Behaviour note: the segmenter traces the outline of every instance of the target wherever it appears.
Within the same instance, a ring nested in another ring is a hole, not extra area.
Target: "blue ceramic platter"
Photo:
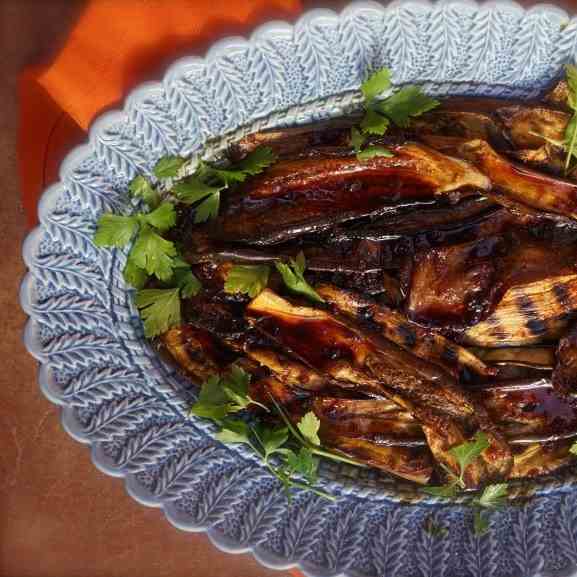
[[[543,5],[527,11],[512,3],[477,4],[459,0],[438,3],[398,2],[385,6],[373,2],[353,3],[340,14],[322,9],[305,14],[295,25],[275,21],[258,28],[249,39],[230,37],[214,45],[204,58],[192,57],[175,62],[161,82],[139,86],[127,99],[123,110],[104,114],[92,126],[88,143],[74,150],[61,165],[60,181],[45,192],[39,205],[40,224],[26,239],[22,253],[29,270],[21,286],[21,303],[30,318],[25,329],[25,345],[40,364],[39,383],[46,396],[61,407],[62,425],[74,438],[89,445],[95,465],[106,473],[123,478],[129,494],[145,505],[162,508],[168,520],[183,531],[206,531],[215,545],[228,552],[251,552],[265,565],[281,569],[297,565],[310,576],[465,577],[511,577],[572,574],[577,562],[577,477],[573,472],[513,487],[511,505],[491,516],[490,532],[480,538],[473,535],[471,510],[461,501],[440,503],[375,472],[322,463],[320,488],[339,497],[335,504],[306,492],[296,493],[290,506],[280,486],[243,447],[225,446],[212,439],[210,424],[185,416],[195,393],[188,383],[158,359],[143,337],[142,326],[121,275],[127,252],[96,248],[91,239],[101,212],[132,209],[126,195],[127,183],[138,173],[149,174],[158,158],[167,154],[196,155],[203,149],[216,156],[228,143],[256,129],[297,124],[341,115],[359,106],[359,84],[372,70],[389,66],[397,83],[421,83],[432,95],[463,94],[514,97],[533,97],[560,75],[563,64],[577,58],[577,22],[555,7]],[[432,524],[447,530],[441,538],[424,529]]]

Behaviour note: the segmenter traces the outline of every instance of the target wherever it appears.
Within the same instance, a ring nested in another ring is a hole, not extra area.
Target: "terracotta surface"
[[[69,438],[61,429],[56,409],[42,397],[36,384],[36,364],[21,345],[21,333],[26,317],[17,304],[17,294],[24,267],[20,257],[20,245],[27,231],[16,176],[15,136],[16,132],[16,74],[23,66],[46,59],[57,48],[81,5],[74,0],[0,0],[0,175],[0,331],[0,486],[0,577],[7,577],[177,577],[181,576],[242,577],[284,575],[264,568],[247,555],[231,556],[217,551],[204,535],[182,533],[169,526],[158,511],[141,506],[126,495],[121,482],[99,473],[91,463],[87,449]],[[577,1],[567,0],[561,4],[568,10],[577,8]]]

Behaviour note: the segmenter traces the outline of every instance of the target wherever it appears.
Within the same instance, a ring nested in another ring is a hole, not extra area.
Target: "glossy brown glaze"
[[[233,197],[211,233],[222,239],[267,244],[280,242],[310,232],[328,229],[336,224],[393,210],[396,203],[431,199],[438,194],[446,194],[461,190],[468,195],[474,190],[488,190],[489,182],[481,173],[463,161],[448,157],[421,145],[408,144],[394,147],[394,157],[378,157],[362,162],[354,156],[331,158],[317,158],[281,161],[254,179]]]
[[[463,145],[460,149],[461,156],[472,162],[485,174],[489,175],[494,188],[491,197],[507,206],[516,205],[521,212],[525,209],[541,211],[547,214],[559,216],[577,220],[577,185],[563,180],[554,178],[519,165],[514,164],[496,152],[487,142],[480,140],[473,140]]]
[[[564,397],[577,398],[577,327],[574,325],[570,331],[560,340],[556,352],[556,364],[553,373],[552,380],[555,390]]]
[[[449,246],[442,246],[419,252],[415,255],[412,270],[407,311],[409,318],[420,324],[436,327],[454,328],[458,329],[478,323],[487,313],[492,304],[492,296],[496,285],[498,270],[496,261],[503,253],[507,245],[503,237],[487,237],[473,242]]]
[[[384,305],[375,302],[358,293],[348,291],[332,285],[318,285],[316,290],[328,303],[341,313],[347,315],[360,321],[372,323],[375,329],[386,338],[412,353],[420,358],[438,365],[456,376],[463,367],[480,375],[487,376],[493,375],[493,371],[472,353],[461,347],[440,334],[433,333],[412,322],[398,311]]]

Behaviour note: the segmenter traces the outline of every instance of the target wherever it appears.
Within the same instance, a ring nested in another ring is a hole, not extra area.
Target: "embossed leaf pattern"
[[[205,467],[203,472],[203,465],[210,464],[219,466],[221,462],[222,453],[213,442],[212,444],[202,445],[192,452],[188,451],[175,458],[170,459],[161,469],[156,480],[154,491],[157,496],[167,500],[171,500],[178,499],[182,493],[190,491],[194,483],[198,482],[200,473],[209,471],[211,467]]]
[[[304,559],[311,553],[319,538],[324,526],[329,508],[326,501],[316,495],[300,491],[297,497],[293,497],[293,508],[289,522],[285,524],[282,544],[285,556],[290,559]]]
[[[330,568],[335,569],[340,567],[344,568],[354,560],[362,545],[364,538],[362,530],[365,521],[364,514],[366,510],[364,504],[352,505],[346,508],[341,505],[336,505],[330,517],[331,521],[325,533],[325,537],[324,542],[326,546],[324,565]]]
[[[156,465],[163,459],[165,454],[189,443],[191,439],[191,429],[185,424],[179,421],[152,426],[128,438],[122,447],[116,461],[118,466],[133,474],[150,466]]]
[[[570,565],[574,565],[577,560],[577,498],[573,495],[566,495],[561,499],[559,520],[560,528],[558,535],[558,542],[564,558]]]
[[[263,494],[257,494],[251,501],[248,507],[245,507],[245,513],[242,518],[240,525],[240,543],[246,544],[256,545],[267,540],[267,536],[275,530],[286,509],[286,496],[280,488],[278,483],[275,483],[276,487],[271,490],[270,486],[265,485],[267,491]]]
[[[419,572],[422,577],[435,577],[443,575],[449,555],[449,545],[450,541],[447,539],[440,539],[429,531],[421,530],[418,534],[418,538],[414,546],[414,554]],[[413,523],[423,523],[422,512],[417,509],[413,515]],[[433,516],[432,521],[438,523],[437,517]]]
[[[300,491],[289,507],[281,488],[251,462],[242,446],[225,451],[210,439],[210,427],[186,421],[184,384],[157,360],[153,350],[143,342],[141,326],[121,276],[125,256],[121,251],[97,249],[91,239],[98,215],[108,211],[130,211],[125,186],[137,172],[150,173],[158,156],[166,152],[185,156],[200,151],[208,141],[207,154],[216,153],[249,131],[338,115],[358,104],[357,95],[347,92],[372,70],[386,65],[392,69],[395,83],[424,82],[426,91],[439,94],[450,92],[522,97],[537,93],[557,72],[560,64],[577,56],[577,19],[562,29],[560,12],[543,7],[526,12],[514,6],[500,3],[483,7],[451,0],[437,5],[409,0],[384,7],[375,2],[354,4],[338,16],[328,11],[305,17],[293,26],[262,28],[243,48],[222,49],[208,60],[187,58],[160,83],[131,99],[127,110],[95,125],[90,143],[66,162],[58,191],[42,208],[41,238],[27,260],[31,263],[34,289],[31,293],[32,337],[39,344],[59,399],[79,420],[69,424],[94,442],[108,441],[114,447],[115,471],[130,473],[142,495],[152,494],[161,501],[186,502],[191,525],[235,524],[238,548],[257,545],[293,561],[323,562],[325,575],[348,573],[384,576],[451,575],[450,543],[455,531],[443,543],[415,527],[422,519],[422,508],[397,507],[395,490],[387,483],[348,479],[340,469],[322,474],[329,489],[346,487],[335,505]],[[539,498],[499,520],[499,512],[491,516],[491,533],[479,539],[464,531],[461,564],[467,575],[505,577],[546,572],[545,557],[556,567],[577,563],[577,504],[573,494],[562,494],[546,557]],[[428,505],[436,519],[444,519],[444,509]]]
[[[368,536],[370,544],[370,549],[371,559],[377,575],[400,575],[405,560],[408,534],[405,514],[403,510],[399,508],[391,508],[385,514],[384,518],[378,522],[377,527],[373,527]]]
[[[71,406],[90,407],[98,403],[111,400],[116,397],[132,395],[146,390],[145,383],[134,369],[122,366],[112,366],[108,364],[103,366],[91,366],[74,375],[63,388],[63,397]]]
[[[136,428],[143,422],[152,417],[159,417],[171,415],[171,409],[155,397],[141,396],[120,399],[101,405],[86,428],[86,432],[94,439],[105,440],[112,438],[121,430],[123,435]]]
[[[475,535],[474,531],[469,530],[469,536],[467,545],[464,550],[465,556],[465,565],[469,574],[473,577],[491,577],[495,566],[494,560],[495,554],[495,550],[492,544],[493,539],[491,527],[490,530],[482,535]],[[472,518],[468,518],[470,526],[472,526]],[[492,523],[490,517],[488,522]]]
[[[537,575],[543,564],[543,544],[540,538],[541,529],[540,518],[543,503],[541,499],[535,499],[532,506],[525,506],[512,513],[512,530],[511,539],[512,543],[511,552],[515,563],[518,569],[518,574],[530,576]]]

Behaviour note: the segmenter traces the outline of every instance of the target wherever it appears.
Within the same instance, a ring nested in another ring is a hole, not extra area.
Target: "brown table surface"
[[[215,577],[263,577],[283,574],[262,567],[249,555],[229,556],[215,549],[204,534],[186,534],[169,526],[158,510],[143,507],[126,495],[121,481],[98,472],[91,463],[88,450],[68,437],[60,425],[57,411],[41,394],[36,383],[36,364],[23,348],[21,337],[25,317],[17,302],[19,284],[25,270],[19,253],[26,229],[17,180],[15,147],[17,123],[16,76],[23,66],[46,59],[56,50],[81,7],[78,0],[0,0],[0,215],[0,361],[0,549],[0,577],[170,577],[204,575]],[[577,9],[577,0],[567,0],[558,4],[569,10]]]

